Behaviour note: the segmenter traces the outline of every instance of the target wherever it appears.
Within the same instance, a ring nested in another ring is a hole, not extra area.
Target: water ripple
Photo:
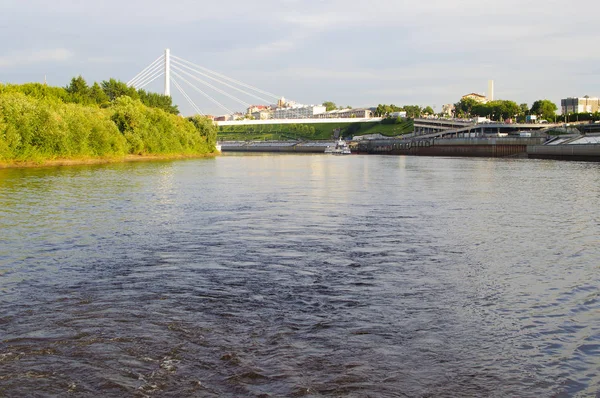
[[[596,396],[600,391],[600,274],[598,250],[600,190],[598,165],[541,161],[382,157],[271,156],[222,156],[217,159],[0,171],[0,396],[246,396],[375,396],[398,397],[433,396]]]

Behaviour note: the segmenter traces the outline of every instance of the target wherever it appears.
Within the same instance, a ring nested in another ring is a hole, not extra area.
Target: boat
[[[333,145],[329,146],[325,149],[324,153],[336,155],[346,155],[351,154],[351,151],[348,145],[344,140],[340,139]]]
[[[221,143],[217,142],[215,145],[215,151],[220,153],[221,151],[222,153],[222,148]]]

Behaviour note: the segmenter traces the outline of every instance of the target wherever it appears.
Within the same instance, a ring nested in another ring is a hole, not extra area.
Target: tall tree
[[[101,86],[103,90],[108,97],[110,101],[114,101],[117,98],[125,95],[130,97],[133,99],[139,99],[139,96],[135,88],[127,86],[127,84],[123,82],[115,80],[114,78],[109,79],[111,80],[101,82]]]
[[[144,105],[152,107],[161,109],[169,113],[175,114],[179,113],[178,107],[172,104],[172,99],[170,96],[166,96],[162,94],[148,92],[142,89],[136,91],[141,101]]]
[[[80,75],[77,77],[73,77],[69,85],[64,89],[69,93],[70,97],[70,102],[78,103],[83,104],[88,104],[92,102],[89,97],[90,90],[84,78]]]
[[[462,98],[459,102],[455,104],[455,111],[457,116],[462,117],[469,117],[473,115],[473,108],[480,104],[472,98]]]
[[[187,118],[194,126],[198,132],[202,137],[206,137],[208,144],[213,148],[215,144],[217,139],[217,129],[214,123],[209,118],[197,115]]]
[[[337,105],[333,102],[329,101],[324,101],[322,105],[326,107],[326,111],[336,110],[337,109]]]
[[[405,105],[403,108],[407,113],[406,117],[411,118],[416,118],[420,117],[423,112],[423,109],[418,105]]]
[[[556,115],[557,107],[554,103],[546,99],[538,100],[534,102],[531,108],[531,113],[535,114],[542,117],[543,119],[550,120],[554,119]]]
[[[520,110],[520,114],[523,115],[527,115],[530,111],[527,103],[523,103],[519,105]]]
[[[69,85],[64,89],[71,94],[77,94],[83,96],[87,96],[89,91],[88,85],[84,78],[80,75],[77,77],[73,77]]]
[[[91,100],[97,104],[101,104],[109,102],[109,98],[97,82],[95,82],[89,91],[89,96]]]

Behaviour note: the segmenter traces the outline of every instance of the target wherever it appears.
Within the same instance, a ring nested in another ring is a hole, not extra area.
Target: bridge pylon
[[[170,66],[171,68],[170,61],[170,49],[166,48],[165,51],[164,61],[165,63],[165,96],[171,96],[170,91],[170,83],[171,79],[170,74]]]

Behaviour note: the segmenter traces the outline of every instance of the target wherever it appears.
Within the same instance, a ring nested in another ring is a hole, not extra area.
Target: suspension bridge
[[[158,79],[164,76],[164,94],[170,97],[172,85],[179,92],[197,114],[206,115],[189,94],[190,89],[204,97],[222,110],[228,115],[233,115],[235,112],[216,98],[216,96],[225,97],[238,104],[244,106],[244,111],[254,105],[248,101],[259,101],[260,105],[281,104],[286,101],[283,96],[274,94],[189,61],[175,55],[167,48],[164,53],[126,83],[127,85],[136,89],[143,89]],[[293,118],[282,119],[219,121],[219,125],[254,124],[337,123],[349,120],[337,118],[313,119],[302,116],[302,111],[298,108],[290,107],[289,109]],[[379,118],[354,118],[353,122],[381,120]]]
[[[138,89],[144,88],[159,78],[164,76],[164,92],[165,96],[171,96],[171,84],[174,86],[196,112],[201,115],[206,115],[183,87],[190,88],[210,101],[228,114],[236,113],[208,92],[207,88],[230,99],[246,108],[251,107],[251,103],[241,98],[252,98],[265,105],[277,103],[282,97],[227,76],[191,62],[172,54],[168,48],[164,53],[126,83],[129,86]],[[225,87],[231,90],[226,91]]]

